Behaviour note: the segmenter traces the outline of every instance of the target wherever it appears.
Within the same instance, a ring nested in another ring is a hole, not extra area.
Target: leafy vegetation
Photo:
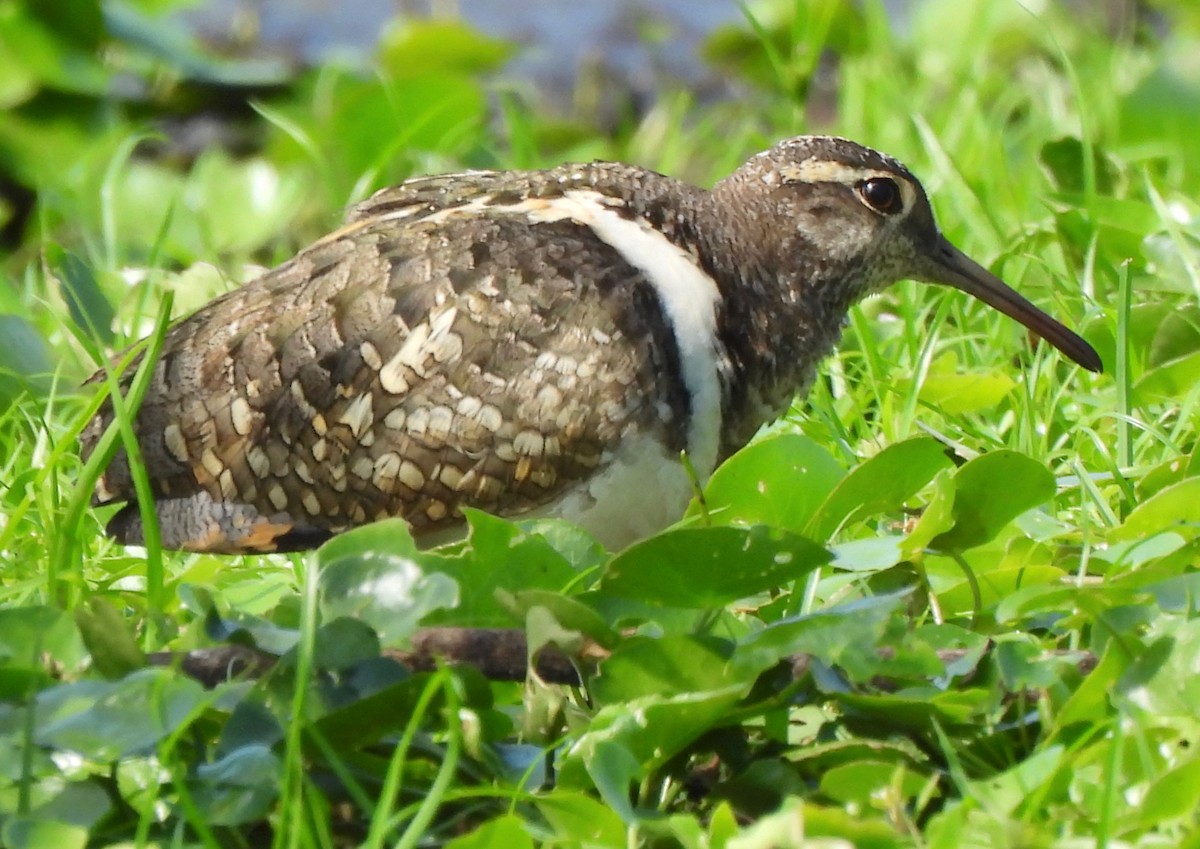
[[[456,24],[399,23],[382,35],[370,72],[338,63],[305,69],[214,55],[160,19],[169,1],[0,0],[0,221],[4,235],[0,296],[0,844],[11,847],[160,846],[728,847],[1200,846],[1199,702],[1200,358],[1200,18],[1190,0],[1108,4],[1125,16],[1095,14],[1088,4],[926,0],[899,26],[876,4],[813,0],[752,5],[747,26],[714,34],[707,52],[743,89],[733,100],[698,105],[677,90],[604,132],[577,115],[548,118],[528,96],[493,81],[512,48]],[[107,542],[87,501],[99,469],[80,464],[74,443],[104,387],[84,379],[126,345],[318,237],[350,202],[410,174],[465,167],[525,167],[593,157],[622,158],[707,183],[781,136],[834,131],[896,154],[923,178],[950,238],[1083,333],[1102,352],[1107,374],[1087,375],[961,294],[904,284],[854,311],[841,348],[806,401],[719,470],[678,528],[614,554],[561,522],[512,523],[472,513],[467,541],[423,552],[394,521],[340,536],[312,556],[234,558],[128,551]],[[468,665],[425,669],[394,653],[430,627],[522,628],[531,653],[543,647],[578,656],[581,682],[491,681]],[[255,648],[264,662],[208,689],[165,658],[225,644]]]

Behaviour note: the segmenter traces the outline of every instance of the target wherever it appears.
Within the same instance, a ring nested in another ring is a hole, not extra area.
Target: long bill
[[[940,241],[930,257],[924,278],[928,282],[952,286],[975,297],[1025,326],[1052,345],[1080,366],[1092,372],[1102,372],[1102,362],[1095,349],[1078,335],[1037,307],[941,236]]]

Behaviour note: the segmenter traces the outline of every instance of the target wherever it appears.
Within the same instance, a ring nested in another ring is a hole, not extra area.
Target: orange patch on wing
[[[231,537],[216,523],[211,523],[204,535],[187,541],[181,545],[182,549],[198,553],[268,553],[277,550],[276,539],[294,530],[292,524],[271,522],[265,519],[256,520],[241,536]]]

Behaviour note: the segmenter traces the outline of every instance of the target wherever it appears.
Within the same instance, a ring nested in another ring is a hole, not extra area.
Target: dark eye
[[[857,184],[857,190],[863,200],[869,207],[882,214],[892,215],[902,211],[903,205],[900,189],[895,180],[887,177],[873,177],[862,181]]]

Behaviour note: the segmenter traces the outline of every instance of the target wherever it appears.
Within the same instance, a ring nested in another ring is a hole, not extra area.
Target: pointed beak
[[[1075,333],[1031,303],[986,269],[955,247],[942,236],[930,256],[922,277],[925,281],[954,287],[973,296],[1019,322],[1052,345],[1080,366],[1092,372],[1102,372],[1102,363],[1095,349]]]

